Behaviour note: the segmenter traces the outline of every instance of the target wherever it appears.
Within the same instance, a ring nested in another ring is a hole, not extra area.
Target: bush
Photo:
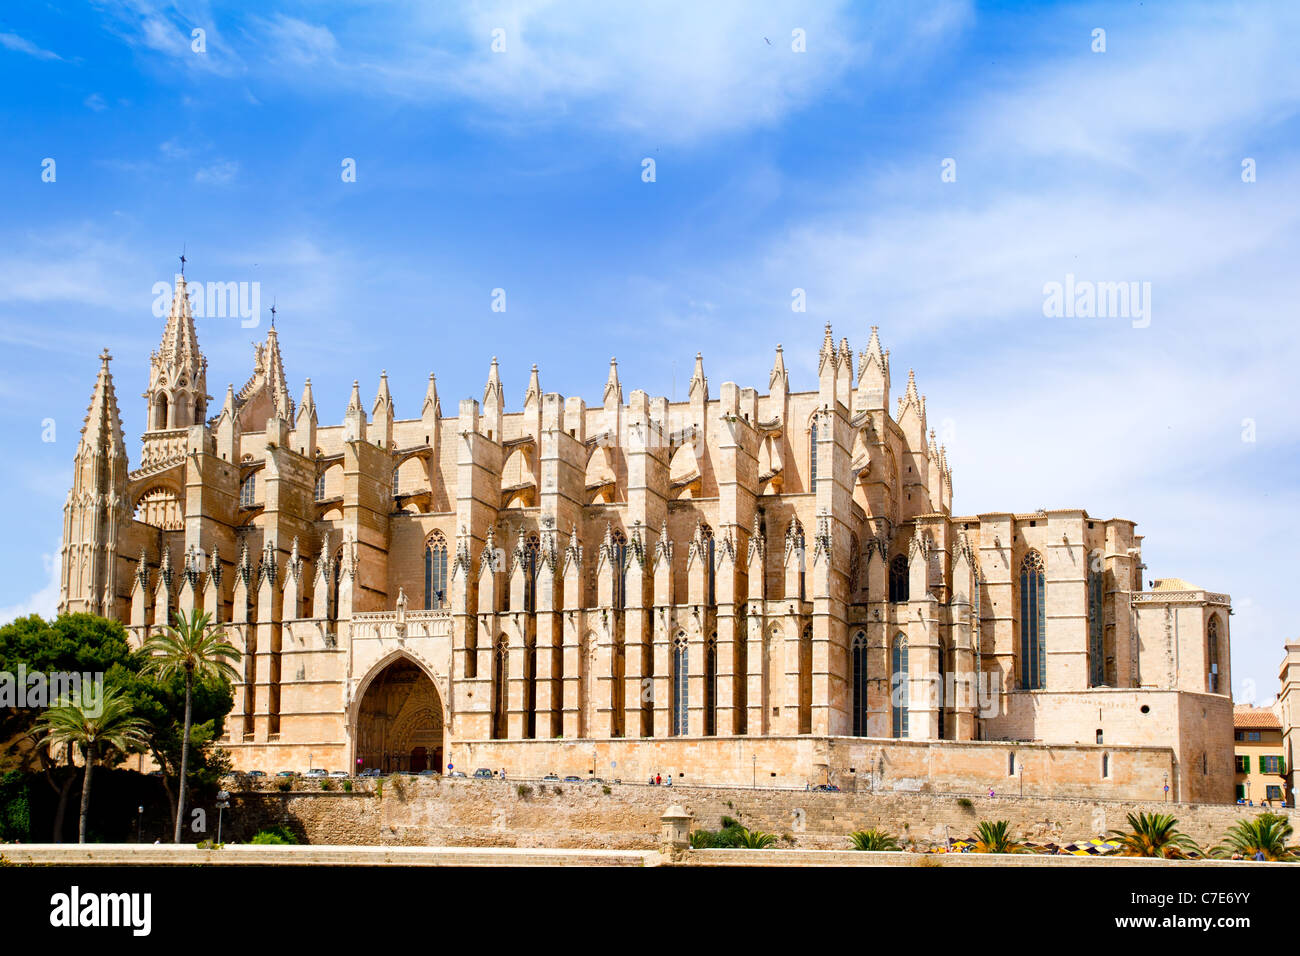
[[[516,787],[516,791],[518,796],[523,799],[527,799],[532,795],[533,791],[531,786],[524,784],[518,784]]]
[[[291,790],[293,786],[293,778],[283,778],[275,784],[277,790],[283,792],[287,792]]]
[[[353,785],[351,780],[344,780],[342,786],[343,792],[351,793],[353,790]]]
[[[965,797],[961,797],[956,800],[958,806],[965,810],[973,810],[973,801],[969,798]]]
[[[320,789],[324,791],[332,791],[334,788],[333,782],[327,779],[320,780]]]
[[[277,825],[258,832],[249,842],[253,845],[298,845],[298,839],[284,825]]]
[[[612,792],[611,786],[605,785],[601,788],[604,795],[610,795]]]
[[[895,837],[881,830],[874,828],[852,832],[849,836],[853,849],[863,851],[898,851],[899,847]]]

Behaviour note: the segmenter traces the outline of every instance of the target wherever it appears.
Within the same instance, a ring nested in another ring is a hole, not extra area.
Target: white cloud
[[[39,59],[60,60],[60,56],[52,51],[46,50],[17,34],[9,32],[0,32],[0,47],[30,55]]]
[[[61,568],[59,551],[62,544],[56,543],[52,552],[40,555],[47,574],[46,583],[37,591],[14,605],[0,608],[0,625],[17,619],[34,613],[50,619],[55,616],[59,599]]]
[[[200,168],[195,175],[195,181],[204,184],[223,185],[228,184],[234,180],[241,165],[235,161],[221,161]]]

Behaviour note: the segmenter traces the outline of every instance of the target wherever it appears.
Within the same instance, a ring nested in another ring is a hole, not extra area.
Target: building
[[[1234,708],[1235,796],[1239,802],[1244,801],[1257,806],[1285,806],[1289,767],[1284,753],[1281,722],[1274,708],[1246,706],[1238,706]]]
[[[1278,717],[1281,730],[1281,752],[1286,774],[1285,793],[1291,806],[1297,806],[1297,789],[1300,785],[1294,762],[1300,754],[1300,641],[1291,641],[1284,646],[1285,655],[1279,672],[1280,688],[1274,710]]]
[[[214,415],[184,277],[180,278],[142,403],[144,430],[138,465],[131,470],[106,351],[77,451],[63,534],[61,608],[120,617],[137,641],[189,608],[209,609],[245,655],[225,744],[242,768],[508,768],[512,775],[572,774],[709,782],[1096,795],[1224,802],[1232,800],[1229,597],[1166,578],[1147,591],[1135,522],[1070,508],[963,515],[952,512],[953,476],[912,372],[892,407],[890,358],[875,329],[859,356],[825,329],[815,389],[796,391],[778,345],[765,393],[727,381],[714,390],[697,355],[685,402],[624,389],[612,359],[598,404],[543,391],[536,366],[513,412],[495,358],[482,395],[444,414],[432,374],[417,416],[399,419],[385,373],[368,411],[354,382],[342,424],[320,425],[309,378],[297,403],[290,397],[274,323],[242,388],[228,387]]]

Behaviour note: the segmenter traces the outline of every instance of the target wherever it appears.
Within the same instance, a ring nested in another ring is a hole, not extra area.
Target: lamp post
[[[143,806],[139,805],[137,809],[138,818],[137,825],[137,843],[142,843],[142,826]]]
[[[229,793],[223,790],[218,792],[216,805],[219,813],[218,822],[217,844],[221,844],[223,814],[224,810],[229,807]]]
[[[756,790],[756,764],[757,758],[756,753],[752,755],[752,788]]]

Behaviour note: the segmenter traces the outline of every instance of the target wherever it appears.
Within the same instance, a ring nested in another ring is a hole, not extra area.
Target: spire
[[[385,412],[391,416],[394,412],[392,398],[389,388],[386,370],[381,370],[381,378],[372,409],[372,417],[377,418]]]
[[[535,362],[531,369],[531,373],[528,387],[525,394],[524,403],[526,407],[532,402],[540,403],[542,393],[540,386],[538,367]]]
[[[430,413],[436,418],[440,413],[440,406],[437,392],[435,375],[431,372],[429,375],[425,398],[422,407],[422,417]]]
[[[707,401],[708,395],[708,386],[707,379],[704,374],[702,358],[702,352],[697,352],[694,368],[689,388],[689,394],[693,400],[699,389],[705,401]]]
[[[890,383],[888,352],[882,350],[877,326],[872,326],[870,339],[866,350],[860,353],[855,411],[863,411],[869,409],[882,409],[887,411],[889,401]]]
[[[819,363],[818,368],[819,374],[828,362],[834,362],[837,357],[835,345],[833,337],[831,324],[828,322],[825,327],[824,339],[821,350],[819,354]]]
[[[176,367],[195,368],[202,362],[188,290],[187,281],[182,273],[177,275],[174,294],[157,357],[165,364]]]
[[[354,379],[350,399],[347,407],[347,411],[363,411],[359,393],[359,380]]]
[[[100,355],[101,363],[83,425],[79,450],[108,451],[110,455],[125,454],[123,431],[109,364],[112,356],[105,348]]]
[[[776,348],[776,353],[773,367],[770,375],[769,388],[775,388],[779,382],[788,385],[788,374],[784,362],[782,345],[778,344]]]
[[[175,289],[159,349],[150,356],[149,389],[142,395],[147,401],[145,431],[158,431],[189,426],[203,421],[209,397],[206,393],[206,360],[199,349],[186,278],[178,273],[175,277]]]
[[[622,391],[617,368],[617,359],[611,356],[609,372],[603,395],[603,403],[608,403],[613,395],[617,404],[622,404]]]
[[[317,421],[317,412],[314,400],[311,383],[311,379],[307,377],[304,387],[299,405],[297,421]]]
[[[276,330],[273,323],[268,332],[264,361],[267,386],[276,414],[288,421],[294,421],[294,404],[289,392]]]
[[[503,390],[500,378],[497,358],[493,356],[485,389],[483,403],[485,407],[489,404],[489,397],[495,398],[498,408],[503,408]]]

